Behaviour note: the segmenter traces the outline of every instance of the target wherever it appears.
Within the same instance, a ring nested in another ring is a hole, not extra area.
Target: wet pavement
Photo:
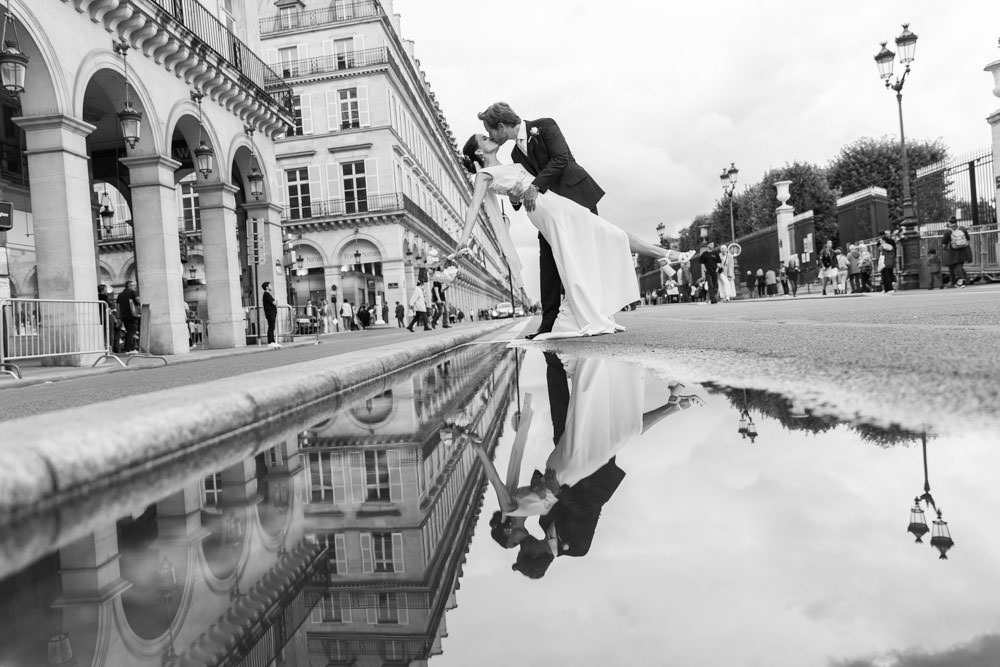
[[[282,413],[213,447],[212,455],[173,461],[133,481],[21,523],[0,538],[0,666],[87,665],[270,665],[405,664],[476,665],[997,665],[1000,534],[994,525],[1000,452],[994,436],[941,421],[847,419],[759,386],[696,383],[661,358],[630,364],[591,344],[552,354],[534,345],[501,343],[465,346],[371,383]],[[928,529],[919,545],[907,531],[916,496]]]

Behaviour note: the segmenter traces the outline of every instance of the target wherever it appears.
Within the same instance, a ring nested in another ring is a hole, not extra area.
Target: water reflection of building
[[[58,550],[0,584],[0,665],[72,664],[79,666],[130,665],[235,664],[246,658],[257,664],[269,664],[307,616],[306,585],[311,579],[322,581],[323,548],[303,538],[302,504],[303,472],[293,438],[258,455],[200,479],[191,480],[166,497],[116,521],[110,520],[89,536]]]
[[[484,478],[470,449],[456,444],[441,427],[452,420],[470,425],[489,443],[496,443],[515,387],[515,350],[485,354],[480,350],[470,350],[454,355],[388,391],[358,403],[301,434],[300,445],[308,466],[308,501],[305,507],[305,533],[328,550],[328,583],[312,592],[315,605],[310,618],[288,649],[285,664],[336,665],[425,664],[430,656],[441,652],[441,639],[446,633],[444,612],[456,605],[454,593],[481,504]],[[308,655],[308,660],[292,660],[292,655]]]

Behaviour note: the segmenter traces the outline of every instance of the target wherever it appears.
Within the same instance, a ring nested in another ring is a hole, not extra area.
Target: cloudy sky
[[[655,226],[662,221],[673,232],[711,209],[720,192],[718,173],[734,161],[743,183],[756,182],[768,168],[799,160],[826,165],[842,146],[864,136],[899,136],[895,97],[881,85],[873,58],[883,40],[893,41],[905,20],[919,37],[914,62],[903,93],[907,136],[924,139],[942,138],[955,156],[985,147],[991,140],[985,117],[1000,106],[984,66],[1000,58],[1000,3],[983,0],[883,2],[852,0],[837,3],[782,0],[665,3],[642,1],[505,0],[502,4],[456,0],[394,0],[405,38],[414,40],[417,55],[458,139],[481,129],[475,115],[493,101],[506,100],[525,118],[552,117],[558,121],[576,156],[608,193],[600,205],[602,216],[629,230],[655,238]],[[526,219],[517,219],[514,236],[525,263],[525,284],[537,292],[537,247]]]

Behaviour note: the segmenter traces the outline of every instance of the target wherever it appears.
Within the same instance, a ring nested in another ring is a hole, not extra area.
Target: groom
[[[521,200],[528,211],[534,210],[536,195],[550,190],[597,213],[597,203],[605,193],[583,168],[577,164],[556,122],[548,117],[532,121],[523,121],[507,103],[496,102],[478,115],[492,141],[501,145],[510,139],[517,143],[511,154],[513,161],[525,167],[536,178],[522,196]],[[562,290],[562,284],[549,242],[539,233],[540,254],[539,259],[542,321],[537,332],[526,337],[533,338],[538,334],[550,332],[559,310]]]

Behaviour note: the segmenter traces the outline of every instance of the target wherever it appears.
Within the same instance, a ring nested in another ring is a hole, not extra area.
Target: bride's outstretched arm
[[[667,256],[667,251],[663,247],[649,243],[626,231],[631,252],[650,257],[659,258]]]
[[[476,176],[472,198],[465,216],[465,224],[461,235],[458,242],[459,249],[466,247],[468,243],[476,224],[483,201],[487,192],[487,189],[492,177],[486,173],[480,172]]]
[[[501,511],[505,512],[512,511],[517,508],[517,503],[513,499],[511,495],[497,471],[493,462],[482,448],[478,446],[473,446],[473,450],[481,462],[488,479],[496,492]]]

